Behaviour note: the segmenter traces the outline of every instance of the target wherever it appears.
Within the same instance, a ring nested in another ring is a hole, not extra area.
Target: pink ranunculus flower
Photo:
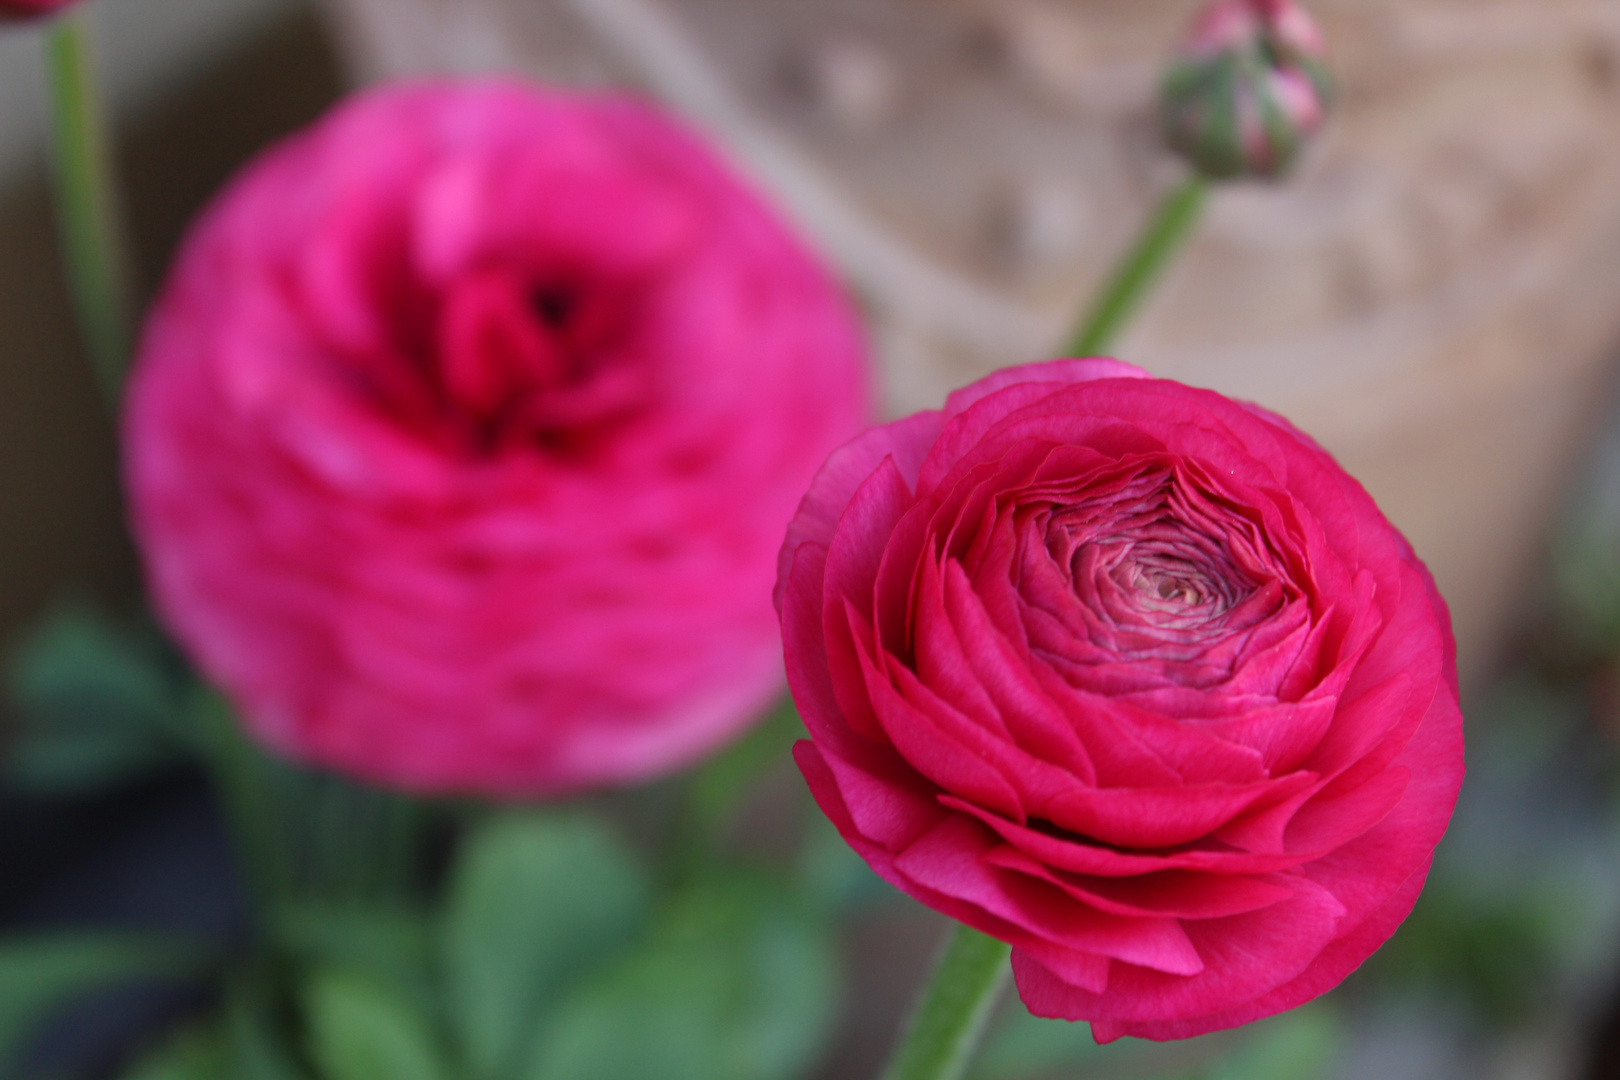
[[[0,22],[12,20],[40,17],[67,8],[78,0],[0,0]]]
[[[770,212],[698,141],[664,115],[627,99],[577,96],[501,81],[401,85],[365,93],[252,163],[196,225],[145,328],[124,429],[133,523],[159,613],[202,669],[234,699],[253,733],[290,756],[414,791],[530,796],[643,779],[690,762],[738,732],[782,689],[780,641],[769,593],[782,529],[821,460],[869,417],[868,373],[856,319],[838,285]]]
[[[1393,932],[1418,896],[1464,775],[1450,616],[1423,565],[1358,484],[1314,443],[1275,415],[1105,359],[1054,361],[1000,372],[951,396],[946,407],[873,429],[830,456],[789,528],[777,587],[791,688],[814,740],[798,744],[797,760],[820,806],[879,875],[920,901],[1014,946],[1013,967],[1022,1000],[1035,1015],[1090,1020],[1096,1037],[1182,1038],[1243,1023],[1295,1006],[1335,986]]]

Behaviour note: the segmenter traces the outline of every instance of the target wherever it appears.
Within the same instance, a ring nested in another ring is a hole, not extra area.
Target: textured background
[[[1564,474],[1606,380],[1620,321],[1620,1],[1606,0],[1315,0],[1343,83],[1342,109],[1296,181],[1282,187],[1240,185],[1221,192],[1198,239],[1117,352],[1159,374],[1258,400],[1282,411],[1322,440],[1370,489],[1433,567],[1456,612],[1465,670],[1477,676],[1497,649]],[[352,71],[365,78],[424,72],[520,71],[572,82],[631,86],[665,99],[712,133],[794,214],[861,292],[883,351],[889,405],[895,413],[937,405],[949,389],[998,366],[1049,356],[1178,167],[1158,146],[1153,127],[1154,82],[1194,0],[329,0]]]

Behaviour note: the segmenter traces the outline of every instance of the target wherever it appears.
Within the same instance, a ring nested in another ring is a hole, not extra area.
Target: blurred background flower
[[[255,161],[199,221],[152,312],[131,379],[124,431],[131,514],[157,610],[199,667],[234,701],[254,735],[291,757],[406,790],[534,797],[660,777],[717,748],[761,715],[784,685],[769,593],[782,529],[819,462],[870,417],[865,347],[845,295],[765,207],[675,122],[632,100],[561,95],[511,81],[410,83],[365,93]]]

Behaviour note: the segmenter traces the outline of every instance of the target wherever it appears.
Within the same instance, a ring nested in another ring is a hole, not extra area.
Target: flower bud
[[[1309,138],[1323,125],[1333,86],[1324,62],[1324,44],[1318,25],[1295,0],[1214,0],[1198,18],[1163,86],[1164,125],[1170,146],[1189,160],[1196,170],[1212,180],[1246,176],[1277,178],[1289,172]]]

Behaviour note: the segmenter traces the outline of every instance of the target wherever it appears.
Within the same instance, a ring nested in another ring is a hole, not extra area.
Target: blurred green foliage
[[[8,1075],[37,1026],[63,1005],[86,994],[113,985],[156,978],[182,978],[194,975],[206,966],[208,953],[190,942],[161,935],[86,931],[27,935],[0,942],[0,1075]]]
[[[13,786],[36,796],[69,798],[104,792],[189,765],[213,776],[253,893],[260,932],[222,970],[210,945],[105,934],[72,934],[0,943],[0,1059],[12,1058],[40,1024],[73,1001],[122,981],[219,973],[219,1009],[158,1041],[126,1073],[137,1080],[587,1080],[649,1075],[717,1080],[792,1080],[805,1074],[827,1046],[840,1001],[839,910],[872,892],[870,871],[819,824],[800,858],[759,866],[728,852],[724,837],[770,761],[780,758],[803,728],[787,707],[687,779],[679,812],[656,847],[676,850],[674,865],[627,844],[609,813],[417,804],[269,758],[242,735],[226,702],[197,683],[152,628],[73,606],[55,613],[11,658],[9,693],[23,726],[8,761]],[[432,872],[423,861],[436,836],[454,841],[448,865]]]
[[[254,885],[261,933],[221,969],[217,946],[115,935],[69,934],[0,944],[0,1057],[13,1060],[33,1030],[64,1006],[103,987],[147,978],[217,978],[218,1006],[154,1043],[129,1066],[127,1080],[622,1080],[792,1080],[810,1075],[833,1039],[842,998],[841,933],[851,914],[892,893],[817,814],[803,814],[787,851],[762,860],[740,853],[731,836],[803,727],[788,707],[662,793],[653,836],[617,818],[610,799],[564,811],[412,803],[268,758],[241,734],[225,702],[198,684],[148,623],[110,619],[81,606],[60,610],[11,657],[9,699],[23,724],[7,766],[14,789],[65,799],[110,790],[188,766],[210,769]],[[1594,703],[1620,649],[1620,618],[1589,597],[1592,607],[1553,625],[1512,673],[1468,703],[1470,780],[1423,897],[1397,936],[1333,997],[1240,1030],[1162,1046],[1133,1039],[1096,1047],[1086,1025],[1034,1019],[1011,1000],[972,1070],[972,1080],[1281,1080],[1330,1076],[1380,1002],[1437,1001],[1482,1037],[1527,1026],[1555,1007],[1572,968],[1612,961],[1593,954],[1617,879],[1592,852],[1615,849],[1614,749],[1594,728]],[[424,844],[449,852],[439,865],[423,861]],[[1546,663],[1548,642],[1575,642]]]
[[[1346,1038],[1344,1020],[1330,1001],[1321,1000],[1233,1031],[1180,1042],[1156,1043],[1126,1038],[1104,1046],[1095,1045],[1088,1025],[1033,1017],[1016,1002],[1010,1004],[971,1072],[971,1080],[1065,1080],[1082,1075],[1086,1080],[1309,1080],[1329,1076]]]
[[[475,1077],[513,1076],[537,1015],[569,986],[604,963],[624,941],[643,934],[649,900],[649,883],[634,859],[600,822],[528,814],[493,816],[463,842],[448,884],[448,900],[439,935],[449,1015],[459,1046]]]
[[[309,1054],[319,1073],[330,1080],[446,1080],[450,1075],[443,1050],[430,1021],[406,996],[385,981],[347,969],[316,969],[303,986],[302,1005],[307,1027]]]
[[[1432,999],[1456,998],[1484,1023],[1499,1029],[1536,1014],[1536,1003],[1548,994],[1556,953],[1555,925],[1561,915],[1559,908],[1533,896],[1482,896],[1468,890],[1447,874],[1430,885],[1399,932],[1399,939],[1371,961],[1370,973],[1394,990]]]
[[[21,723],[6,760],[8,780],[25,793],[57,795],[90,794],[133,782],[180,765],[185,756],[184,735],[176,723],[184,678],[159,634],[147,624],[121,625],[87,605],[70,602],[55,609],[33,635],[21,642],[8,658],[7,700]]]

